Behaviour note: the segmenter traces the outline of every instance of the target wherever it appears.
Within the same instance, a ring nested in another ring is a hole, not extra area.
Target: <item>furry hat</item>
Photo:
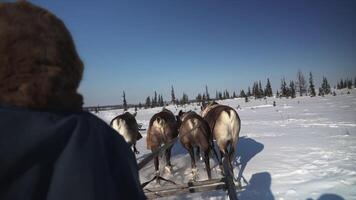
[[[14,3],[0,3],[0,105],[4,105],[31,108],[43,110],[53,110],[76,111],[81,110],[83,102],[81,95],[77,93],[77,89],[81,80],[83,71],[83,65],[77,53],[71,36],[69,32],[62,21],[48,11],[27,2],[18,2]]]

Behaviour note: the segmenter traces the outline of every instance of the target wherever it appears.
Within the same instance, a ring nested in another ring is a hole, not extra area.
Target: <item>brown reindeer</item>
[[[138,154],[139,152],[136,148],[136,141],[137,141],[142,138],[142,136],[139,131],[138,125],[136,120],[135,117],[137,113],[133,114],[132,114],[128,112],[124,112],[126,113],[117,116],[113,119],[111,120],[110,125],[113,129],[117,131],[119,134],[123,136],[125,140],[129,145],[133,147],[134,154]]]
[[[209,152],[211,148],[212,136],[210,128],[207,122],[199,115],[193,111],[191,111],[184,113],[180,110],[179,115],[181,121],[181,125],[179,131],[180,142],[181,142],[183,146],[189,153],[191,157],[191,164],[193,179],[196,179],[197,174],[196,167],[194,149],[195,147],[197,150],[197,156],[199,156],[200,149],[204,154],[204,160],[207,172],[208,178],[211,179],[211,173],[209,159]]]
[[[208,123],[215,139],[220,152],[221,158],[219,161],[220,165],[222,164],[222,158],[225,157],[230,165],[231,171],[233,171],[232,163],[232,159],[236,150],[240,130],[241,126],[241,122],[239,117],[237,113],[234,109],[230,107],[225,105],[221,105],[215,102],[202,106],[202,116]]]
[[[168,143],[178,136],[178,129],[179,125],[175,116],[171,111],[164,108],[161,112],[154,114],[150,120],[148,129],[147,134],[147,149],[149,149],[153,152],[159,148],[163,144]],[[166,168],[170,173],[172,169],[171,161],[170,163],[171,152],[172,146],[165,151],[166,164]],[[157,155],[154,159],[154,163],[156,174],[155,178],[159,184],[159,179],[166,180],[159,176],[159,159]]]

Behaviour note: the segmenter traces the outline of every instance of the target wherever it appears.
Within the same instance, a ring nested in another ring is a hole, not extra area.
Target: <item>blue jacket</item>
[[[134,155],[122,137],[101,120],[88,112],[66,113],[38,111],[16,108],[0,107],[0,200],[38,200],[42,199],[57,200],[94,200],[145,199],[144,195],[140,186],[136,161]]]

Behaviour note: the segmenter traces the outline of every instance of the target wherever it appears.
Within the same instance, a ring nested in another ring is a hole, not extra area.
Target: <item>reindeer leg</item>
[[[222,160],[224,156],[224,152],[220,150],[219,153],[220,151],[220,156],[219,165],[222,169]]]
[[[204,159],[207,172],[207,174],[210,181],[211,178],[211,172],[209,158],[209,150],[208,150],[204,152]]]
[[[136,148],[136,144],[133,144],[133,149],[135,154],[139,154],[140,153]]]
[[[219,160],[219,157],[215,148],[214,142],[212,140],[211,147],[211,148],[214,154],[217,161],[218,162],[219,162],[219,165],[222,165],[222,163],[221,159]]]
[[[200,158],[202,158],[200,154],[200,148],[198,147],[196,147],[196,155],[198,159],[203,160]]]
[[[154,161],[155,171],[155,175],[156,183],[160,184],[159,173],[159,157],[157,156],[155,156]]]
[[[165,152],[166,164],[166,170],[170,173],[172,173],[172,167],[170,159],[171,155],[171,151],[172,147],[168,148]]]
[[[195,160],[194,149],[191,145],[188,150],[191,158],[191,166],[193,178],[194,181],[196,178],[196,165]]]
[[[229,163],[229,165],[233,176],[233,166],[232,162],[233,158],[232,157],[234,154],[234,147],[233,149],[231,145],[230,151],[228,151],[227,156]]]

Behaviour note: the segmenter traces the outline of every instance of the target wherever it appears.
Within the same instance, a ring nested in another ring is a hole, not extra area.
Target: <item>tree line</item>
[[[206,84],[204,93],[200,93],[193,99],[189,99],[188,95],[184,91],[181,98],[176,97],[173,85],[171,87],[171,101],[165,101],[162,94],[157,94],[156,90],[153,96],[148,96],[146,99],[144,104],[140,103],[135,106],[135,110],[143,108],[148,108],[161,107],[169,104],[180,105],[188,104],[192,102],[196,102],[203,103],[208,102],[214,100],[221,100],[235,98],[245,98],[246,103],[251,98],[259,99],[274,96],[273,90],[269,78],[267,78],[265,86],[263,88],[261,81],[254,81],[251,88],[250,85],[246,91],[243,89],[238,93],[234,91],[232,93],[225,89],[221,91],[215,91],[215,98],[211,98],[208,90],[208,86]],[[313,97],[317,95],[322,96],[326,95],[331,94],[331,87],[326,77],[322,77],[322,82],[317,91],[315,86],[312,72],[309,72],[309,78],[308,83],[302,71],[298,69],[296,80],[287,81],[284,76],[281,80],[280,87],[276,91],[275,96],[280,98],[284,97],[289,98],[295,98],[298,93],[300,97],[306,95]],[[340,80],[334,88],[341,89],[347,88],[350,89],[356,86],[356,76],[353,81],[350,79]],[[125,111],[128,109],[126,98],[125,91],[123,91],[123,107]],[[332,93],[336,96],[335,92]]]

